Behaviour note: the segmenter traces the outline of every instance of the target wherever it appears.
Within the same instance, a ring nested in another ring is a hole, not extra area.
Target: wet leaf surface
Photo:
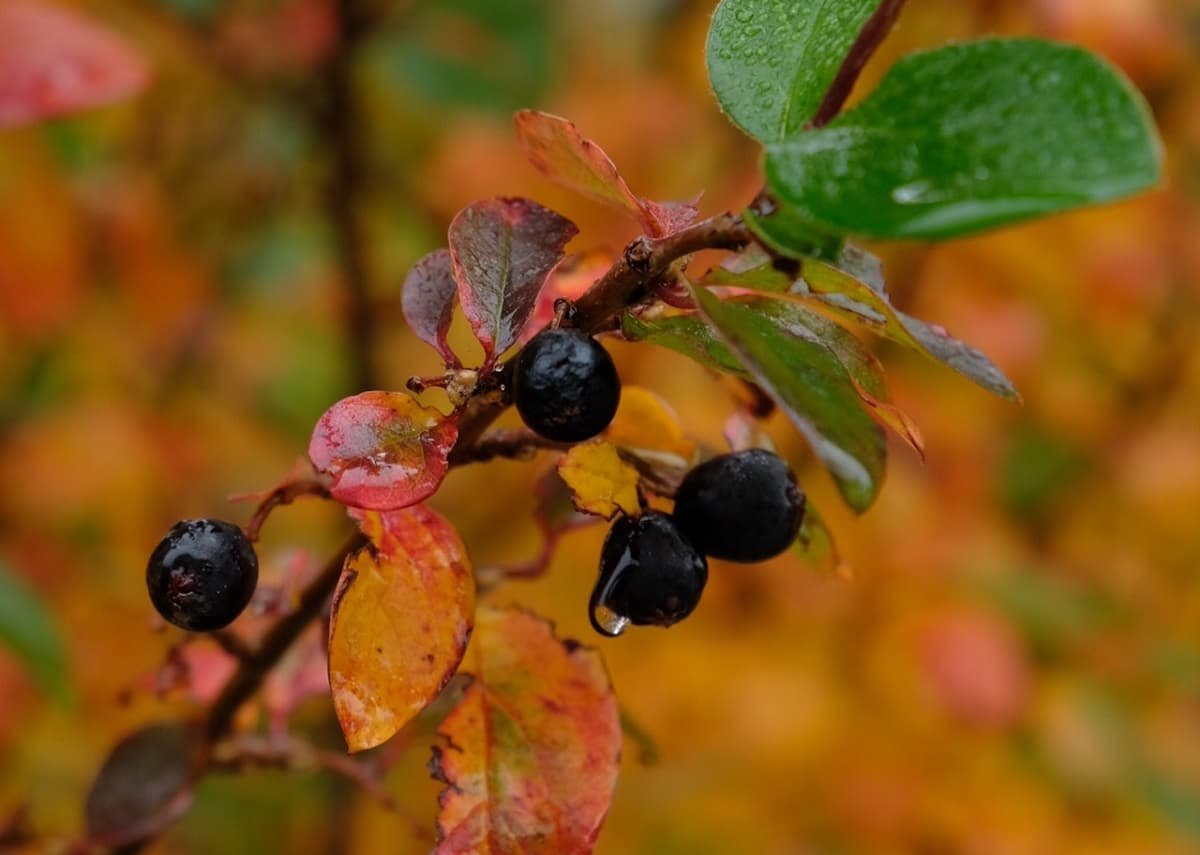
[[[464,546],[456,531],[446,520],[422,505],[388,513],[352,512],[370,544],[348,558],[332,604],[329,639],[329,683],[337,716],[351,752],[382,744],[436,698],[457,670],[471,633],[474,607],[474,580]]]
[[[620,713],[600,654],[576,643],[557,640],[549,623],[525,611],[484,609],[479,612],[472,665],[473,680],[458,706],[438,728],[445,745],[435,749],[430,768],[435,777],[448,784],[441,797],[439,853],[591,853],[615,788],[621,744]]]
[[[448,456],[457,438],[457,426],[436,410],[423,407],[406,393],[371,391],[343,399],[325,412],[314,429],[309,448],[309,456],[314,468],[332,477],[331,495],[347,506],[377,510],[393,510],[418,503],[436,491],[448,469]]]
[[[776,142],[796,136],[813,117],[861,29],[880,4],[879,0],[843,0],[831,3],[824,0],[723,0],[714,14],[707,45],[707,66],[712,87],[724,111],[743,131],[762,142]]]
[[[1119,71],[1098,57],[1079,48],[1031,39],[989,39],[910,55],[900,60],[866,100],[825,127],[768,147],[766,170],[769,188],[816,225],[838,232],[884,238],[940,239],[972,233],[1013,222],[1125,197],[1157,184],[1161,173],[1162,147],[1143,99]]]
[[[488,365],[515,342],[535,308],[537,298],[548,275],[562,257],[565,246],[577,232],[575,225],[560,215],[529,200],[517,198],[498,198],[474,203],[458,213],[449,227],[450,250],[461,303],[468,321],[485,351]]]

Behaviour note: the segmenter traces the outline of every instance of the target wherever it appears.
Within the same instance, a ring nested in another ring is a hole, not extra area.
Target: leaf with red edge
[[[599,653],[576,643],[558,641],[548,623],[524,611],[483,609],[478,617],[472,682],[455,710],[444,720],[438,731],[446,745],[435,749],[430,770],[447,785],[440,798],[438,853],[591,853],[615,788],[621,744],[620,711]]]
[[[662,237],[680,230],[693,222],[697,213],[696,207],[689,203],[656,203],[634,194],[619,173],[613,162],[600,146],[582,135],[572,121],[540,111],[524,110],[515,113],[514,122],[518,138],[530,162],[547,178],[567,188],[622,209],[633,216],[651,236]]]
[[[448,250],[442,249],[428,254],[417,261],[407,275],[402,290],[402,311],[409,326],[418,337],[436,349],[448,366],[456,368],[462,365],[447,343],[447,337],[457,299],[457,283],[454,278],[452,260]]]
[[[146,87],[150,78],[148,64],[135,48],[119,35],[73,10],[30,0],[10,0],[0,3],[0,128],[15,127],[112,103],[134,96]]]
[[[199,769],[198,741],[196,732],[186,724],[172,722],[152,725],[134,732],[119,742],[105,760],[88,794],[85,809],[88,843],[107,851],[133,846],[160,834],[186,813],[192,802]]]
[[[329,682],[337,716],[351,752],[382,744],[437,697],[457,670],[471,633],[474,604],[474,580],[462,541],[451,524],[427,507],[419,506],[383,514],[351,511],[370,543],[347,559],[333,599],[329,638]]]
[[[459,434],[456,425],[436,410],[423,407],[407,394],[373,390],[343,399],[331,407],[318,421],[310,441],[309,456],[314,468],[332,477],[331,496],[347,506],[376,510],[392,510],[416,504],[434,493],[448,471],[448,457]]]
[[[592,249],[584,253],[568,256],[551,272],[538,297],[535,308],[519,338],[523,345],[555,318],[555,304],[558,299],[577,300],[608,271],[614,262],[612,255],[608,250]]]
[[[498,198],[474,203],[458,213],[449,227],[449,243],[460,300],[469,323],[485,351],[487,368],[516,340],[534,310],[538,295],[548,275],[562,257],[565,246],[578,232],[577,227],[564,217],[525,198]]]

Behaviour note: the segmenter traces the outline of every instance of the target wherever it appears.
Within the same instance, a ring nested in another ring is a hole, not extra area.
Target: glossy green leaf
[[[741,129],[762,142],[777,142],[794,137],[811,120],[861,29],[880,4],[880,0],[722,0],[714,15],[707,44],[707,63],[711,84],[723,109]]]
[[[1110,64],[1083,49],[1030,39],[991,39],[912,55],[899,61],[865,102],[823,128],[768,147],[766,170],[770,188],[817,227],[883,238],[946,238],[1130,195],[1154,185],[1160,178],[1162,150],[1145,103],[1128,81]]]
[[[754,377],[755,381],[777,401],[833,476],[847,503],[860,512],[872,504],[881,486],[886,464],[886,444],[883,432],[863,408],[854,385],[844,366],[828,347],[798,332],[760,306],[722,301],[704,287],[692,289],[699,308],[731,350]]]
[[[13,575],[4,564],[0,562],[0,643],[15,654],[44,689],[57,700],[64,702],[70,698],[65,654],[61,640],[50,618],[35,592]]]
[[[702,318],[696,315],[681,315],[649,319],[627,312],[622,321],[622,331],[626,338],[632,341],[643,341],[676,351],[711,369],[736,375],[750,381],[754,380],[753,376],[715,333],[712,327]]]

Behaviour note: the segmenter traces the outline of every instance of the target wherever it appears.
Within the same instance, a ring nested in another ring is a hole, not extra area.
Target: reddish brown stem
[[[251,518],[244,527],[244,532],[248,540],[255,543],[259,538],[262,526],[276,507],[289,504],[299,498],[306,496],[329,498],[329,488],[323,483],[315,479],[303,479],[283,484],[275,488],[262,499]]]
[[[827,124],[840,112],[866,64],[892,29],[907,0],[883,0],[877,10],[867,21],[848,53],[817,111],[808,126],[812,128],[820,128]]]

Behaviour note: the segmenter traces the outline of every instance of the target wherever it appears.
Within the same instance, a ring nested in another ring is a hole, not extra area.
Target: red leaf
[[[562,257],[564,246],[578,233],[576,226],[560,215],[529,200],[517,198],[499,198],[475,203],[459,212],[449,227],[449,245],[464,312],[486,354],[485,367],[490,367],[496,357],[514,343],[534,309],[538,295],[549,273]]]
[[[436,410],[423,407],[407,394],[379,391],[371,391],[343,399],[328,410],[316,424],[309,447],[309,456],[315,468],[332,477],[331,496],[349,506],[376,510],[392,510],[416,504],[434,493],[448,470],[448,456],[457,438],[457,427]]]
[[[551,272],[538,297],[534,311],[525,325],[520,338],[521,344],[526,342],[553,320],[555,313],[554,305],[558,299],[577,300],[606,273],[613,263],[612,254],[606,250],[595,249],[567,257]]]
[[[410,327],[418,337],[436,349],[448,366],[456,368],[461,366],[460,361],[450,348],[446,338],[450,326],[457,297],[457,284],[454,278],[451,256],[448,250],[443,249],[428,254],[416,262],[406,277],[402,291],[402,311]]]
[[[431,510],[420,506],[387,513],[352,512],[372,544],[348,558],[333,600],[329,639],[329,682],[338,719],[351,752],[382,744],[436,698],[458,668],[471,633],[474,605],[474,581],[463,544],[451,524]]]
[[[149,69],[143,57],[122,37],[72,10],[29,0],[10,0],[0,4],[0,128],[14,127],[122,100],[141,92],[149,82]]]
[[[474,680],[455,709],[437,730],[446,741],[444,748],[435,748],[431,769],[447,786],[440,799],[439,827],[443,837],[437,853],[591,853],[610,804],[617,777],[621,735],[617,703],[601,659],[595,651],[574,643],[558,641],[547,622],[524,611],[483,609],[477,617]]]
[[[518,138],[532,164],[549,179],[567,188],[620,208],[631,214],[651,236],[662,237],[684,228],[694,220],[697,212],[695,206],[687,203],[656,203],[634,194],[619,173],[613,162],[598,144],[582,136],[572,121],[539,111],[523,110],[515,114],[514,121]]]

